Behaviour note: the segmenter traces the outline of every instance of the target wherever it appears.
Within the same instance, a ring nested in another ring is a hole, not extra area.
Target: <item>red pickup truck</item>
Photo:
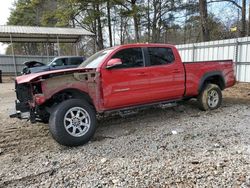
[[[154,105],[168,105],[175,104],[179,101],[191,98],[197,98],[199,105],[202,110],[212,110],[217,108],[221,105],[222,99],[222,90],[235,84],[235,77],[234,64],[231,60],[202,62],[189,62],[183,63],[177,50],[174,46],[163,44],[128,44],[107,49],[98,52],[83,62],[79,67],[74,69],[60,70],[24,75],[16,78],[16,92],[17,96],[16,105],[16,112],[10,117],[29,118],[32,123],[38,120],[45,122],[49,122],[49,127],[53,137],[57,142],[63,145],[72,146],[82,145],[91,139],[95,131],[97,122],[96,118],[97,114],[116,112],[124,115],[135,111],[139,109]]]

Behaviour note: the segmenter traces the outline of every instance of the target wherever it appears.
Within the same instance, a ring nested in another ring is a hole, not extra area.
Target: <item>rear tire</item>
[[[88,142],[93,136],[95,132],[97,123],[95,110],[93,108],[89,103],[84,100],[80,99],[70,99],[65,101],[58,105],[50,115],[49,126],[50,131],[53,137],[59,144],[67,146],[77,146],[82,145]]]
[[[222,102],[222,94],[221,90],[218,85],[212,84],[207,84],[204,88],[200,93],[198,97],[199,108],[202,110],[206,111],[207,110],[212,110],[216,109],[220,107]]]

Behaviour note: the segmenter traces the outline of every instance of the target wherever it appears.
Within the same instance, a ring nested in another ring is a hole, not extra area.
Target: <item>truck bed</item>
[[[186,78],[186,90],[185,95],[188,96],[194,96],[198,95],[200,88],[202,84],[202,79],[204,79],[212,74],[221,74],[222,78],[224,78],[222,85],[222,89],[233,86],[235,82],[235,77],[234,72],[235,66],[232,60],[220,60],[216,61],[208,61],[188,62],[183,62],[184,68],[185,66]]]

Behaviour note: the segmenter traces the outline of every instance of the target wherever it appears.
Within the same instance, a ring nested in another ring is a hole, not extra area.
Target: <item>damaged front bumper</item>
[[[36,121],[36,119],[34,111],[28,107],[27,103],[22,103],[18,101],[15,101],[15,107],[11,113],[10,113],[9,117],[11,118],[26,119],[31,121],[31,123],[35,123]]]
[[[17,111],[14,109],[12,113],[10,113],[9,117],[12,118],[27,119],[29,120],[30,118],[30,112],[25,112]]]
[[[15,83],[15,89],[17,100],[15,100],[15,107],[11,114],[10,115],[9,114],[10,118],[14,118],[25,119],[30,120],[33,124],[35,121],[35,114],[32,105],[31,105],[33,100],[32,91],[31,85],[29,84],[23,83],[25,84],[17,84],[17,80]]]

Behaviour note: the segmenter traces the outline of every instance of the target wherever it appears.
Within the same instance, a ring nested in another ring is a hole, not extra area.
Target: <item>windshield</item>
[[[103,50],[98,52],[91,56],[81,64],[80,63],[79,67],[84,68],[97,68],[109,54],[113,49],[114,48],[108,48],[110,49]]]
[[[57,58],[56,57],[54,58],[50,61],[46,63],[49,67]]]

